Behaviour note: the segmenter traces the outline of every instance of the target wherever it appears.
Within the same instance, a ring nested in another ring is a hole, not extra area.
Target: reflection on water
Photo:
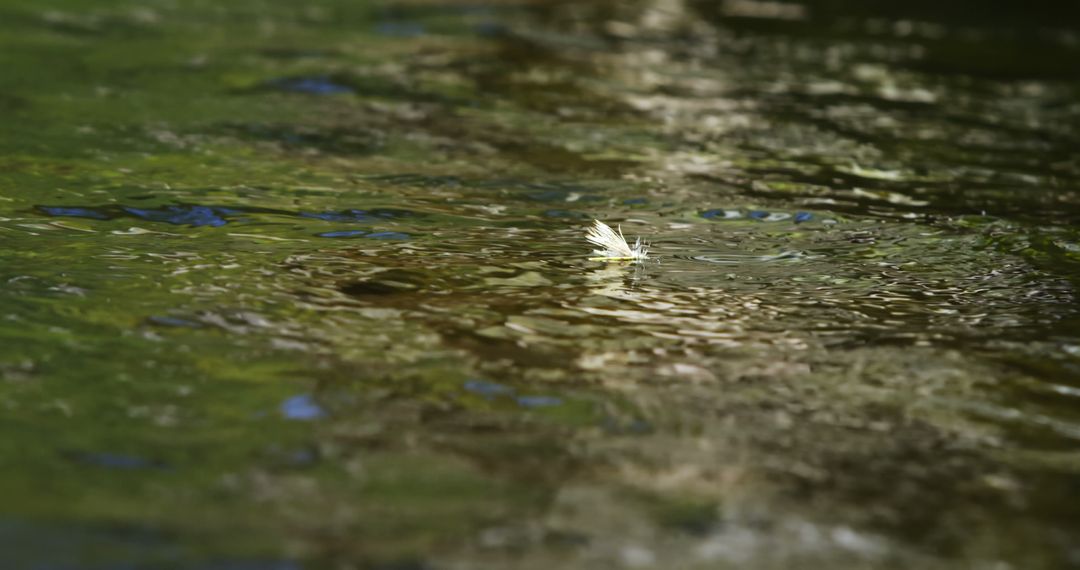
[[[579,2],[280,2],[36,4],[0,1],[0,112],[7,136],[0,139],[0,487],[8,498],[0,522],[1,561],[11,567],[312,568],[1060,568],[1080,565],[1076,502],[1080,329],[1075,291],[1080,275],[1080,120],[1076,9],[1053,2],[1009,3],[634,0]],[[639,264],[591,262],[583,231],[598,218],[651,241],[650,260]]]

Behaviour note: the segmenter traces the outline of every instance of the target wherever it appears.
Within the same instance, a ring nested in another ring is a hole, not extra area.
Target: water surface
[[[930,3],[629,0],[584,2],[151,2],[0,1],[0,487],[0,561],[12,568],[308,569],[773,568],[1080,568],[1080,407],[1080,234],[1080,40],[1075,9],[1048,2]],[[590,261],[583,233],[596,217],[652,242],[652,259],[639,265]]]

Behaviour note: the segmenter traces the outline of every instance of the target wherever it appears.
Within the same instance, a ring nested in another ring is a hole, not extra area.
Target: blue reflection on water
[[[169,206],[158,210],[123,207],[124,211],[136,217],[150,221],[164,222],[176,225],[182,225],[220,227],[229,222],[222,215],[233,214],[231,210],[201,206]]]
[[[778,222],[793,219],[795,223],[801,223],[809,221],[814,218],[811,213],[803,211],[796,212],[794,215],[782,212],[770,212],[762,210],[752,210],[744,214],[750,219],[767,222]],[[700,213],[700,217],[711,220],[731,220],[743,218],[743,212],[737,209],[710,209]]]
[[[360,237],[366,235],[368,232],[361,230],[345,230],[343,231],[337,231],[325,232],[317,234],[317,237],[332,238],[343,238]]]
[[[359,223],[416,216],[413,212],[406,210],[377,208],[369,210],[355,209],[321,212],[294,212],[263,208],[238,208],[215,206],[187,205],[170,205],[158,208],[139,208],[124,206],[81,207],[71,206],[36,206],[37,211],[50,216],[86,218],[100,220],[110,220],[126,217],[132,217],[148,221],[197,227],[219,227],[238,221],[235,217],[247,214],[267,214],[315,219],[334,222]],[[399,232],[380,232],[370,235],[376,239],[408,239],[410,235]],[[352,237],[362,233],[340,231],[318,234],[322,237]]]
[[[282,414],[285,418],[295,420],[313,420],[322,418],[326,416],[325,410],[315,402],[312,396],[308,394],[302,394],[290,398],[284,401],[280,408]]]
[[[701,213],[701,216],[706,219],[734,219],[741,218],[742,214],[737,210],[712,209]]]
[[[469,379],[463,385],[464,389],[470,392],[484,396],[490,399],[496,396],[503,395],[512,395],[515,391],[513,388],[493,382],[476,379]]]
[[[532,408],[536,408],[549,407],[561,405],[564,402],[559,398],[551,396],[533,395],[528,396],[519,396],[516,400],[521,407]]]
[[[75,207],[54,207],[42,206],[38,208],[45,213],[53,216],[68,217],[79,217],[103,220],[111,219],[106,214],[89,208]]]
[[[284,78],[271,81],[266,84],[270,87],[289,92],[322,95],[348,94],[354,91],[351,87],[334,81],[325,76],[314,76],[312,77],[304,77]]]
[[[489,400],[499,397],[513,398],[519,406],[527,408],[539,408],[557,406],[564,402],[561,398],[543,395],[526,395],[516,396],[516,390],[511,387],[491,381],[476,379],[470,379],[463,383],[463,388],[467,391],[480,395]]]

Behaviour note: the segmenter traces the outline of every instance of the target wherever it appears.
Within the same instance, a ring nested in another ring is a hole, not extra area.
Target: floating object
[[[589,260],[619,261],[623,260],[628,261],[638,261],[646,259],[649,247],[647,243],[643,243],[640,237],[637,238],[634,245],[630,246],[623,235],[620,225],[617,232],[599,220],[594,220],[594,224],[587,233],[586,238],[589,242],[601,248],[593,251],[596,256]]]

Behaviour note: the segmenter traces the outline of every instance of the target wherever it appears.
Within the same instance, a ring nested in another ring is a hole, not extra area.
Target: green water
[[[676,569],[885,568],[1056,569],[1080,564],[1080,83],[1080,17],[1064,3],[579,1],[551,2],[145,1],[0,0],[0,567],[14,569]],[[595,217],[652,242],[652,259],[638,265],[590,261],[584,231]]]

